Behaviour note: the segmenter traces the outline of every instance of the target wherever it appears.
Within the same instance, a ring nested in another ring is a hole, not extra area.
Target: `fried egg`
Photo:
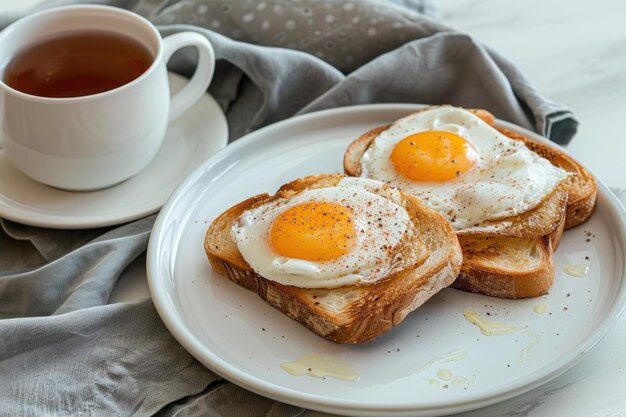
[[[452,107],[442,106],[421,111],[399,119],[375,138],[360,160],[361,170],[360,176],[383,181],[419,197],[431,208],[441,213],[458,230],[484,226],[484,222],[518,215],[535,207],[560,184],[568,174],[530,150],[521,142],[509,138],[469,111]]]
[[[232,225],[232,235],[242,256],[255,272],[263,277],[283,284],[306,288],[331,288],[355,284],[370,284],[384,278],[407,265],[414,264],[425,257],[425,248],[415,237],[411,219],[404,205],[404,199],[399,191],[378,181],[360,178],[342,178],[336,186],[306,190],[287,198],[279,198],[244,212]],[[398,250],[401,245],[406,250]]]

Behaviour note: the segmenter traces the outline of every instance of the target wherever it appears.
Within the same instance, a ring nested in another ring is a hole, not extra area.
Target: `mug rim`
[[[127,10],[112,6],[104,5],[72,5],[55,7],[37,12],[23,17],[7,26],[4,30],[0,31],[0,43],[3,42],[7,35],[18,26],[27,24],[31,20],[46,14],[59,13],[70,10],[77,11],[98,10],[102,10],[123,15],[135,20],[140,23],[152,33],[157,41],[157,51],[150,66],[138,77],[123,85],[101,92],[82,96],[70,97],[48,97],[35,95],[23,92],[12,87],[6,83],[2,77],[0,77],[0,86],[7,92],[17,97],[31,101],[49,104],[68,104],[91,101],[107,97],[118,93],[140,83],[154,72],[162,57],[163,53],[163,40],[160,34],[154,25],[144,17],[136,13]]]

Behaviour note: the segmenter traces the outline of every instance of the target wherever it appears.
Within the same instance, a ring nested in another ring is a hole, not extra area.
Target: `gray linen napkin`
[[[99,2],[135,10],[157,24],[164,36],[183,30],[195,30],[209,38],[215,46],[219,64],[210,90],[227,115],[232,140],[267,124],[298,114],[332,107],[375,102],[447,103],[488,109],[501,118],[534,129],[563,144],[574,135],[578,123],[567,109],[542,97],[516,67],[469,36],[453,31],[430,17],[434,12],[431,2],[417,0],[313,1],[241,1],[195,0],[179,1],[147,0],[104,0]],[[150,300],[106,305],[112,290],[123,269],[146,249],[154,215],[119,227],[69,231],[36,228],[2,220],[0,232],[0,415],[22,416],[55,415],[212,416],[297,416],[303,410],[257,396],[218,378],[186,353],[163,326]],[[192,73],[196,58],[193,50],[183,50],[172,59],[170,68],[184,74]],[[39,8],[79,2],[53,1]],[[4,26],[17,16],[0,16]]]

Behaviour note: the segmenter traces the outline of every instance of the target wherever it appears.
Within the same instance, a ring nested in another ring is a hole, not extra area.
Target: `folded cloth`
[[[219,63],[210,91],[227,115],[231,141],[264,125],[298,114],[333,107],[376,102],[444,103],[489,109],[498,117],[538,131],[561,144],[570,141],[578,125],[570,111],[540,95],[516,67],[471,37],[451,29],[434,20],[432,3],[418,0],[305,1],[269,0],[256,2],[205,0],[168,1],[156,0],[107,0],[99,2],[135,10],[156,24],[164,36],[184,30],[194,30],[212,40]],[[119,227],[73,231],[36,228],[2,220],[0,235],[0,385],[0,415],[23,416],[53,415],[214,416],[296,416],[304,410],[257,396],[221,379],[193,359],[165,329],[149,299],[125,303],[107,304],[119,275],[145,251],[154,215]],[[193,48],[175,54],[169,68],[183,74],[192,73],[196,58]],[[76,2],[64,0],[44,3],[40,9]],[[4,26],[17,16],[0,16]]]
[[[299,113],[341,106],[379,102],[399,102],[452,105],[488,109],[497,117],[539,132],[558,143],[567,144],[576,132],[578,123],[570,111],[540,95],[517,67],[469,36],[455,31],[428,17],[390,2],[380,1],[353,1],[292,2],[282,1],[244,2],[196,1],[180,2],[162,9],[136,8],[158,25],[165,36],[183,30],[193,30],[205,35],[214,44],[221,67],[209,90],[227,111],[231,140],[265,125]],[[172,67],[178,72],[191,74],[196,65],[193,50],[175,57]],[[240,41],[275,47],[287,49],[265,49]],[[431,11],[426,2],[421,9]]]

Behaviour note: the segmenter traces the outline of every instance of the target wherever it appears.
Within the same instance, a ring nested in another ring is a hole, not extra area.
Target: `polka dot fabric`
[[[164,36],[184,30],[195,30],[205,35],[214,45],[218,62],[215,79],[209,90],[226,112],[232,139],[269,124],[297,114],[335,107],[378,102],[442,104],[488,109],[499,118],[536,130],[558,143],[565,144],[576,134],[578,123],[570,110],[543,97],[514,65],[470,36],[448,27],[434,18],[431,0],[139,0],[127,0],[135,11],[145,16],[158,26]],[[190,76],[196,55],[180,51],[169,63],[170,69]],[[97,0],[116,3],[122,0]]]
[[[167,9],[167,13],[153,20],[158,24],[187,23],[207,28],[234,39],[256,44],[300,50],[316,56],[344,72],[349,72],[378,56],[424,34],[424,15],[419,12],[431,10],[427,1],[413,1],[410,8],[401,6],[389,1],[357,0],[353,1],[327,0],[297,0],[235,1],[203,0],[179,3]],[[432,31],[437,30],[434,22]]]

